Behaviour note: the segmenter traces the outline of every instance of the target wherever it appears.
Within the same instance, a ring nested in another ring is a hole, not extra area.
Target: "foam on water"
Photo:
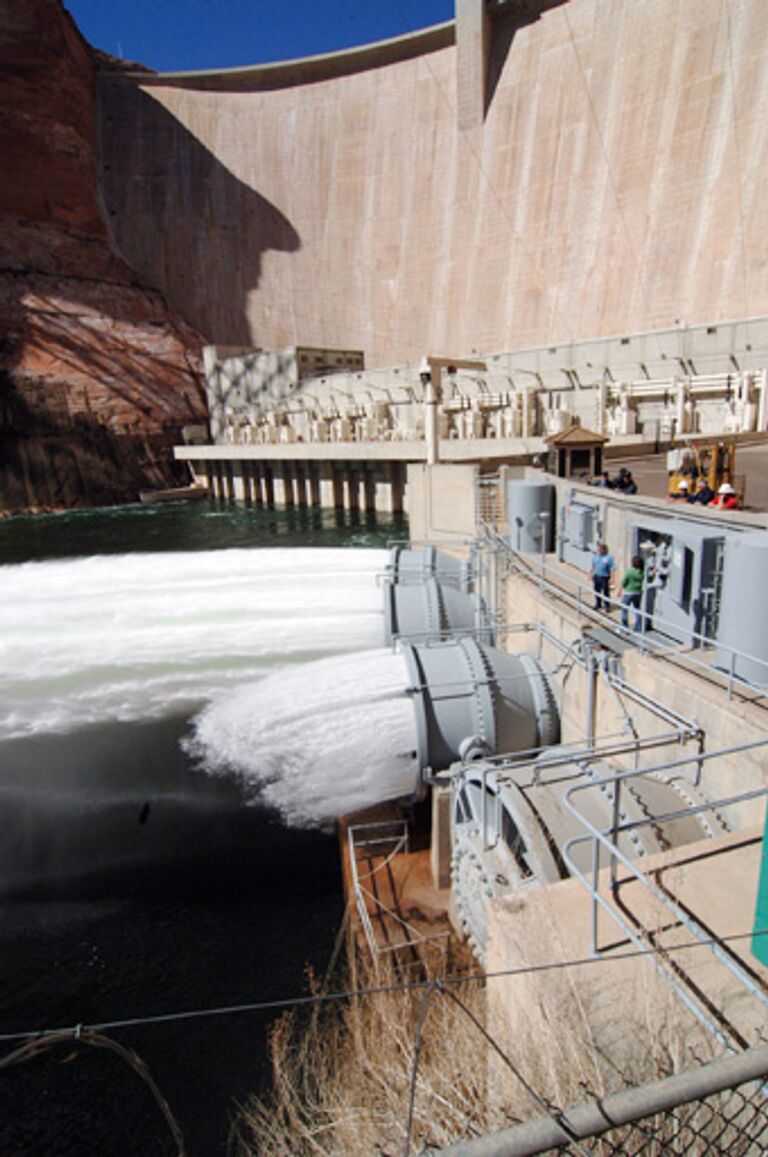
[[[287,822],[295,824],[319,823],[384,800],[413,792],[416,782],[416,732],[413,705],[405,690],[409,683],[403,655],[383,649],[329,658],[271,673],[259,682],[219,697],[198,716],[188,749],[208,771],[239,774],[253,789],[255,794],[280,810]]]
[[[282,666],[381,644],[383,633],[381,597],[374,578],[387,562],[384,551],[311,548],[112,555],[0,567],[0,739],[69,731],[94,723],[155,718],[197,708],[227,688],[238,687]]]

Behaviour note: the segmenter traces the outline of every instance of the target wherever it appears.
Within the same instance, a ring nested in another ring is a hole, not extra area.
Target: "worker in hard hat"
[[[711,504],[714,507],[722,509],[738,509],[739,505],[739,499],[738,495],[733,487],[730,483],[726,482],[719,487],[717,495]]]
[[[682,478],[678,483],[676,492],[670,495],[671,500],[677,500],[688,501],[690,488],[689,482]]]

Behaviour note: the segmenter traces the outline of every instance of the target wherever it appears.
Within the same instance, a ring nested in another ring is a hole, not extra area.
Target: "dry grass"
[[[594,1039],[592,1013],[577,978],[568,971],[544,974],[533,990],[519,992],[524,1011],[515,1021],[514,1040],[506,1039],[498,1020],[492,1035],[500,1041],[507,1060],[497,1054],[472,1017],[484,1026],[488,1015],[485,985],[472,980],[431,992],[423,1021],[414,1105],[411,1153],[441,1147],[539,1115],[548,1108],[561,1109],[599,1095],[676,1071],[697,1059],[704,1059],[710,1047],[681,1017],[668,987],[648,968],[641,1008],[632,1009],[630,1032],[624,1021],[625,1050]],[[357,1157],[361,1154],[399,1157],[405,1148],[417,1027],[423,1012],[423,989],[374,993],[342,1004],[317,1006],[305,1016],[285,1015],[274,1027],[271,1040],[274,1086],[269,1096],[251,1101],[241,1113],[232,1142],[238,1157]],[[357,989],[398,983],[401,978],[392,965],[355,956],[344,982]],[[467,972],[477,973],[477,964],[468,954],[463,963]],[[454,958],[450,974],[461,972]],[[447,994],[455,993],[465,1009]]]
[[[240,1157],[253,1153],[263,1157],[318,1155],[402,1154],[406,1136],[416,1026],[421,1009],[423,990],[383,992],[352,999],[344,1006],[319,1006],[304,1020],[290,1013],[277,1022],[271,1037],[274,1085],[271,1095],[247,1104],[238,1123],[235,1148]],[[428,1146],[445,1146],[458,1137],[476,1135],[509,1123],[509,1116],[498,1110],[489,1121],[486,1094],[489,1062],[487,1042],[455,1000],[431,991],[423,1025],[413,1121],[414,1152]],[[401,978],[391,964],[366,962],[357,956],[349,981],[358,988],[397,983]],[[472,1012],[482,1020],[485,1000],[482,986],[476,981],[451,987]],[[467,955],[466,966],[474,973],[478,965]],[[457,975],[455,959],[450,970]]]

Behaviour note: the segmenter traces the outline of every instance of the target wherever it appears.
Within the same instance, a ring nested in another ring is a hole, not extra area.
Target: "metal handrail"
[[[408,821],[394,819],[349,826],[347,830],[352,884],[357,910],[369,949],[374,956],[384,952],[393,952],[404,948],[415,947],[449,937],[450,933],[445,931],[428,935],[422,933],[401,915],[392,909],[362,883],[383,871],[396,856],[409,850],[409,832]],[[372,901],[380,914],[388,917],[398,925],[409,938],[394,944],[381,945],[376,935],[367,902]],[[391,850],[373,870],[362,875],[358,871],[357,849],[391,844]],[[370,839],[358,839],[357,834],[372,831],[377,832],[386,828],[394,829],[390,836],[376,834]]]
[[[661,771],[668,772],[695,762],[699,764],[768,745],[768,737],[689,757],[613,774],[576,783],[566,790],[563,799],[564,805],[586,831],[585,835],[574,837],[566,842],[561,853],[570,873],[586,887],[591,897],[591,946],[593,954],[600,955],[598,928],[599,912],[602,907],[635,945],[645,947],[647,938],[622,917],[616,906],[600,893],[601,849],[607,849],[611,892],[615,894],[619,886],[616,870],[618,864],[651,893],[656,901],[672,913],[676,921],[687,929],[751,994],[768,1007],[768,992],[752,978],[750,971],[712,939],[711,931],[704,926],[670,895],[652,881],[637,861],[631,859],[617,847],[619,835],[635,829],[731,806],[768,795],[768,786],[680,809],[664,815],[623,823],[618,823],[618,802],[621,785],[630,779],[638,779]],[[608,832],[601,830],[579,809],[574,799],[577,793],[605,788],[613,789],[614,821]],[[722,1032],[666,965],[661,951],[654,959],[655,966],[677,993],[692,1013],[715,1038],[727,1046],[728,1041]],[[574,848],[584,844],[592,844],[591,880],[575,863]],[[579,761],[583,764],[592,762],[592,756]]]
[[[764,659],[694,631],[686,632],[697,645],[709,649],[715,647],[730,659],[727,671],[700,660],[684,649],[685,643],[670,644],[661,642],[650,634],[627,631],[597,615],[585,603],[584,598],[591,599],[594,594],[589,586],[557,571],[558,583],[547,577],[547,565],[542,559],[536,572],[511,545],[496,535],[493,548],[507,553],[509,562],[520,572],[538,583],[542,592],[555,594],[582,615],[599,622],[600,626],[619,635],[622,640],[660,657],[673,657],[700,669],[710,677],[720,675],[727,680],[728,699],[732,698],[736,685],[756,694],[756,700],[768,697],[768,688],[756,685],[736,673],[737,659],[767,665]],[[680,628],[655,614],[652,621],[662,627]],[[562,581],[575,589],[575,594],[563,588]]]

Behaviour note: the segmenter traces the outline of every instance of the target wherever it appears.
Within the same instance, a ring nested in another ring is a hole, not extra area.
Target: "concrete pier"
[[[404,510],[406,462],[398,459],[362,460],[352,458],[278,457],[263,459],[240,447],[203,446],[199,447],[176,447],[176,457],[188,461],[195,484],[206,486],[213,499],[228,501],[238,500],[254,506],[340,509],[370,514],[375,512],[401,514]]]

